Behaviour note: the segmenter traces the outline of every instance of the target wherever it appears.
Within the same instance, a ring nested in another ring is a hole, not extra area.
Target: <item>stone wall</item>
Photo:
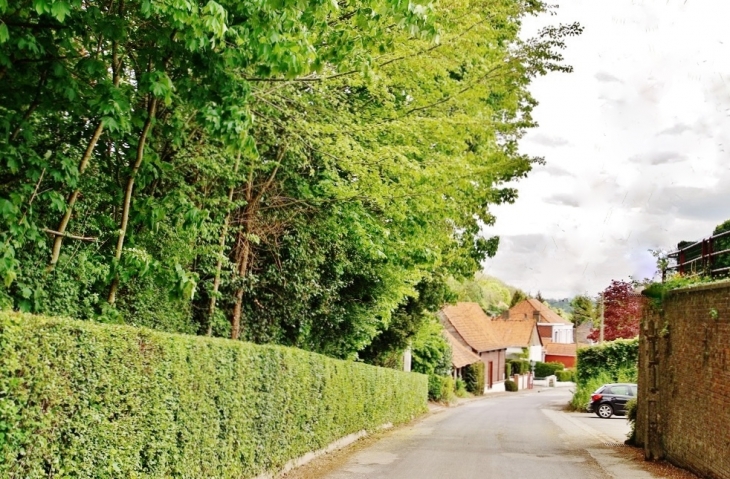
[[[730,282],[673,290],[661,303],[646,305],[641,330],[639,368],[639,401],[637,415],[637,442],[644,448],[647,459],[665,459],[709,478],[730,478]]]

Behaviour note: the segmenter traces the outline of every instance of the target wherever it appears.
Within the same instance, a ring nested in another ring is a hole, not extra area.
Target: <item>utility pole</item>
[[[603,344],[604,340],[604,324],[605,314],[604,316],[605,309],[605,305],[604,294],[603,291],[600,295],[600,306],[601,312],[600,325],[600,329],[599,344]]]

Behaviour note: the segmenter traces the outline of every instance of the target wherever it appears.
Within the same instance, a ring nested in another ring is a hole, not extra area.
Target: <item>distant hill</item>
[[[568,313],[572,313],[573,309],[571,305],[571,298],[566,298],[564,299],[546,299],[544,302],[548,304],[554,308],[561,309]]]

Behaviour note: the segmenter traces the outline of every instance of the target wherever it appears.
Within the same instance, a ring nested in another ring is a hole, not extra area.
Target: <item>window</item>
[[[618,385],[610,388],[610,392],[611,394],[620,395],[631,395],[630,392],[629,386],[623,385]]]

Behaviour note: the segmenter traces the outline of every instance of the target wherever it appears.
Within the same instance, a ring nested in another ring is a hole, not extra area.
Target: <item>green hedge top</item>
[[[639,339],[638,338],[629,340],[623,339],[607,342],[602,345],[578,349],[577,354],[576,380],[579,385],[585,384],[592,378],[598,376],[602,373],[607,373],[618,380],[628,371],[635,372],[637,368]]]
[[[79,478],[245,478],[279,468],[289,460],[357,431],[405,421],[426,410],[427,376],[337,360],[291,348],[264,346],[226,340],[167,334],[144,329],[4,313],[0,312],[0,478],[74,477]]]

